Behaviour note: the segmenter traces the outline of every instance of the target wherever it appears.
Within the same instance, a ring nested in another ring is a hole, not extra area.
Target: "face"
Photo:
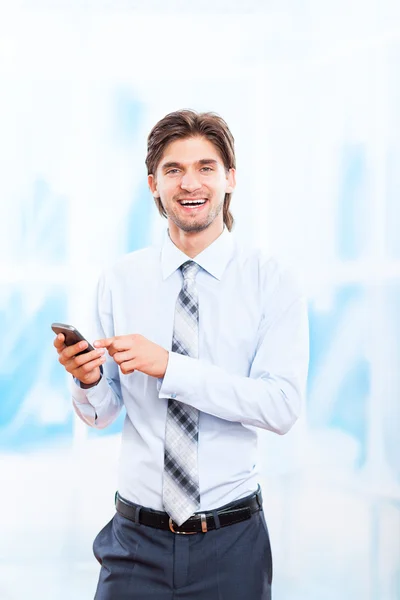
[[[171,142],[166,148],[157,168],[155,176],[149,175],[149,185],[154,197],[160,198],[169,222],[184,232],[199,232],[213,225],[222,227],[224,217],[222,212],[225,194],[233,191],[235,186],[235,171],[231,168],[227,173],[218,150],[210,141],[202,137],[194,137]]]

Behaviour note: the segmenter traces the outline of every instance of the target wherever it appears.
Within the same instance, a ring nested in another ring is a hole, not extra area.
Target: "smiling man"
[[[212,142],[202,137],[194,137],[186,139],[174,141],[168,145],[154,175],[149,173],[149,184],[154,197],[158,200],[162,212],[169,220],[170,229],[174,228],[174,234],[170,230],[170,235],[178,235],[182,232],[181,240],[184,240],[189,232],[199,232],[208,229],[209,243],[221,234],[222,214],[226,193],[231,193],[235,186],[235,168],[226,169],[219,152]]]
[[[103,275],[99,283],[96,320],[99,337],[92,352],[78,355],[87,342],[66,348],[62,334],[54,340],[60,362],[73,377],[73,405],[81,419],[94,428],[104,428],[116,418],[124,404],[126,411],[122,440],[116,514],[95,538],[94,553],[101,567],[95,600],[145,599],[160,600],[266,600],[271,598],[272,566],[271,548],[258,479],[257,439],[260,428],[284,435],[297,420],[305,387],[308,362],[308,334],[306,302],[290,273],[271,258],[239,244],[232,234],[231,195],[235,187],[234,140],[225,121],[217,115],[184,110],[168,114],[150,131],[146,162],[149,186],[160,214],[167,218],[168,228],[162,248],[150,247],[125,256]]]

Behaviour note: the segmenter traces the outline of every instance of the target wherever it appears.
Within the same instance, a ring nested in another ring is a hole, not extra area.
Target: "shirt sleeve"
[[[81,388],[79,382],[74,378],[71,383],[72,397],[73,406],[76,413],[84,422],[90,426],[101,429],[106,427],[116,419],[120,412],[123,404],[122,400],[118,366],[106,351],[106,361],[103,365],[103,374],[98,384],[88,389]],[[96,297],[95,310],[94,340],[114,336],[111,294],[105,273],[99,280]]]
[[[298,419],[306,386],[309,352],[309,344],[307,302],[296,281],[288,271],[280,273],[274,293],[265,302],[263,316],[260,323],[257,345],[248,376],[241,376],[226,370],[207,361],[170,352],[168,366],[159,393],[159,398],[173,398],[219,418],[269,430],[281,434],[286,433]]]

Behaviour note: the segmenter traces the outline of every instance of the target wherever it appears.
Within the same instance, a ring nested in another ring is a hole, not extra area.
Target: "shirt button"
[[[174,394],[171,394],[171,398],[174,399],[176,399],[176,393],[172,393]]]

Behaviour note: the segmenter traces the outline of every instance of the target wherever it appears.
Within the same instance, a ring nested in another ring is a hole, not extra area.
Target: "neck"
[[[169,220],[168,226],[169,234],[172,241],[177,247],[189,257],[193,258],[199,254],[212,243],[222,234],[224,226],[223,222],[214,223],[216,220],[208,227],[202,231],[198,232],[186,232],[181,230],[172,222]]]

